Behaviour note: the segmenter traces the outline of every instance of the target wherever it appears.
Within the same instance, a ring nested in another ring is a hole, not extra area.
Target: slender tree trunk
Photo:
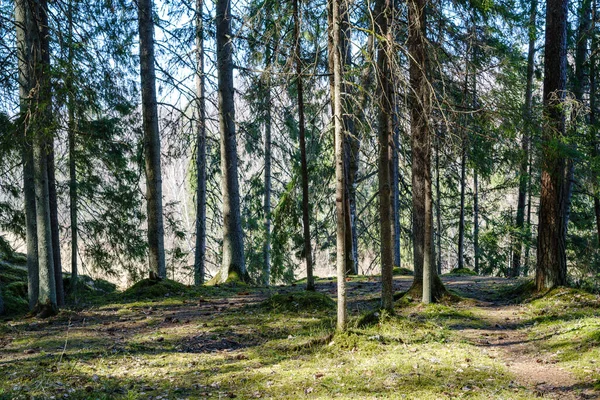
[[[310,210],[308,180],[308,172],[305,133],[305,125],[302,68],[300,34],[300,19],[299,0],[294,0],[294,20],[295,54],[296,76],[299,126],[299,141],[301,157],[302,189],[303,234],[304,236],[304,252],[306,264],[307,276],[307,290],[315,290],[314,285],[312,254],[310,227]]]
[[[460,194],[460,204],[459,227],[458,250],[458,269],[464,268],[464,247],[465,225],[465,200],[466,178],[466,140],[464,136],[463,136],[461,148],[461,164],[460,187],[461,185]]]
[[[526,88],[523,114],[524,120],[526,126],[522,136],[522,150],[520,167],[519,172],[519,187],[516,220],[516,229],[518,236],[513,247],[513,255],[511,276],[516,277],[520,275],[523,240],[522,231],[523,231],[525,215],[525,203],[526,199],[528,178],[527,174],[529,157],[529,143],[531,134],[532,114],[533,85],[535,61],[536,23],[537,9],[537,0],[531,1],[529,23],[529,39]]]
[[[67,66],[68,70],[66,79],[68,124],[67,128],[68,142],[69,185],[70,224],[71,240],[71,269],[70,292],[75,293],[77,289],[78,273],[78,191],[76,161],[76,130],[77,122],[75,116],[75,98],[73,78],[74,49],[73,32],[73,19],[72,21],[73,9],[72,0],[69,0],[68,7],[68,50],[68,64]]]
[[[441,197],[440,174],[440,164],[439,166],[440,157],[439,150],[441,137],[439,133],[435,139],[435,157],[436,179],[436,221],[437,227],[436,238],[437,242],[436,245],[437,249],[436,253],[437,259],[436,263],[437,265],[437,271],[438,275],[442,275],[442,266],[441,237],[442,233],[441,212]]]
[[[526,227],[525,254],[523,270],[523,275],[528,276],[529,272],[530,260],[531,240],[531,215],[532,193],[532,167],[533,169],[532,160],[533,155],[530,151],[529,154],[528,184],[527,192],[528,194],[527,206]]]
[[[54,148],[54,136],[52,132],[52,137],[49,138],[48,148],[47,150],[48,158],[47,162],[48,174],[49,200],[52,238],[54,270],[56,290],[57,304],[60,307],[64,306],[65,301],[62,274],[62,266],[60,248],[60,229],[58,219],[58,199],[56,186]]]
[[[433,216],[432,211],[431,144],[429,120],[432,108],[432,93],[427,76],[428,68],[426,33],[425,0],[408,0],[408,48],[410,63],[409,70],[411,94],[409,101],[411,116],[412,177],[413,199],[413,235],[415,280],[412,288],[417,289],[422,285],[422,301],[427,304],[441,296],[444,290],[443,285],[436,274],[433,258],[432,234]]]
[[[377,0],[375,15],[377,27],[376,32],[379,38],[377,65],[378,76],[379,110],[379,164],[378,168],[379,188],[379,208],[381,251],[382,308],[389,311],[393,310],[393,271],[392,214],[391,179],[390,175],[392,162],[393,133],[393,91],[391,73],[391,56],[393,52],[392,17],[393,8],[391,0]]]
[[[34,173],[33,164],[33,133],[29,128],[29,122],[26,116],[33,105],[30,93],[32,86],[33,70],[31,48],[33,41],[32,37],[35,33],[31,10],[26,0],[16,0],[15,5],[15,11],[18,67],[19,72],[20,122],[20,128],[22,135],[23,186],[24,194],[27,252],[28,287],[29,307],[32,311],[38,302],[39,288],[39,272],[37,246],[37,235]]]
[[[474,260],[474,271],[478,274],[480,269],[479,262],[480,253],[479,248],[479,212],[478,173],[474,167],[473,172],[473,216],[474,220],[473,233]]]
[[[598,144],[597,135],[598,131],[597,120],[597,107],[596,103],[597,99],[597,87],[596,82],[597,66],[596,64],[597,60],[596,51],[593,50],[590,56],[590,115],[591,153],[593,160],[597,160],[599,155],[598,152]],[[592,171],[592,184],[594,196],[594,209],[596,220],[596,226],[598,242],[600,246],[600,197],[599,193],[600,189],[598,183],[598,172],[594,168]],[[596,1],[594,0],[592,6],[592,42],[591,49],[597,49],[596,22]]]
[[[164,233],[162,199],[161,152],[156,91],[154,44],[153,0],[139,0],[138,5],[140,48],[140,67],[144,142],[148,228],[149,264],[151,278],[166,278],[165,254],[164,249]]]
[[[250,280],[245,266],[243,235],[241,219],[239,185],[238,180],[238,166],[235,121],[234,87],[233,76],[233,62],[232,55],[233,49],[231,31],[231,5],[230,0],[217,0],[216,7],[216,31],[219,113],[219,124],[221,136],[221,183],[223,195],[223,254],[222,267],[213,279],[213,283],[223,283],[229,280],[241,280],[245,282]]]
[[[346,199],[345,203],[346,209],[345,229],[346,241],[346,264],[347,274],[354,275],[358,274],[358,255],[356,231],[356,192],[355,183],[359,165],[360,143],[357,133],[355,121],[357,121],[353,114],[355,107],[351,98],[351,85],[342,80],[342,99],[344,130],[344,152],[346,181],[345,185],[346,189]],[[349,5],[347,0],[342,0],[340,4],[341,32],[340,38],[343,68],[344,72],[347,66],[352,65],[351,38],[351,25],[349,21]]]
[[[206,235],[206,122],[205,99],[204,56],[204,43],[203,6],[204,0],[196,0],[195,20],[196,28],[196,74],[195,78],[196,82],[196,105],[197,111],[196,138],[196,166],[197,178],[196,201],[196,229],[194,267],[194,282],[196,286],[202,285],[205,281]]]
[[[391,150],[392,154],[391,177],[392,207],[393,245],[393,265],[401,268],[401,246],[400,237],[401,233],[400,216],[399,174],[399,156],[400,134],[400,130],[397,113],[398,108],[396,104],[396,96],[393,95],[395,111],[393,121],[393,146]],[[392,87],[392,93],[394,90]]]
[[[345,186],[344,155],[344,131],[341,93],[342,85],[342,60],[340,4],[342,0],[332,0],[331,14],[332,32],[332,54],[334,82],[333,87],[334,91],[333,95],[334,101],[333,107],[334,111],[335,157],[336,185],[336,223],[337,227],[336,244],[336,256],[338,297],[337,308],[337,329],[341,331],[346,330],[347,318],[346,293],[346,254],[345,217],[346,207],[344,207],[346,190]]]
[[[537,264],[536,275],[536,286],[538,290],[543,290],[566,284],[566,260],[564,219],[565,205],[564,188],[566,184],[564,180],[565,162],[564,157],[556,151],[552,143],[562,140],[565,134],[565,118],[563,107],[565,97],[567,68],[566,55],[568,0],[548,0],[546,8],[546,29],[544,73],[544,114],[546,126],[543,130],[542,153],[542,168],[538,236]]]
[[[264,103],[266,115],[265,116],[265,140],[264,145],[265,157],[264,184],[265,186],[264,201],[263,205],[265,218],[264,224],[265,232],[265,241],[263,251],[263,283],[268,286],[270,284],[271,262],[271,196],[272,192],[271,175],[271,163],[272,153],[271,149],[272,133],[271,121],[272,117],[271,112],[271,91],[270,76],[264,77],[265,85],[265,103]],[[267,74],[270,74],[271,63],[267,67]]]

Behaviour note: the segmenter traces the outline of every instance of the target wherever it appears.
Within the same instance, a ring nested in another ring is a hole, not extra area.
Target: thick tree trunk
[[[194,282],[196,286],[202,285],[205,281],[206,237],[206,119],[205,96],[204,59],[204,51],[203,0],[196,0],[195,20],[196,28],[195,36],[196,46],[196,110],[197,114],[196,131],[196,171],[197,175],[196,202],[196,230],[194,263]]]
[[[140,69],[142,100],[145,163],[148,224],[149,267],[151,278],[166,278],[164,243],[164,233],[162,199],[161,156],[161,151],[156,93],[156,87],[154,45],[154,26],[152,13],[153,9],[152,0],[139,0],[138,5],[140,47]]]
[[[221,137],[221,182],[223,197],[223,256],[221,268],[211,282],[216,283],[222,283],[232,280],[240,280],[246,282],[250,279],[245,266],[243,235],[241,222],[240,199],[238,177],[238,166],[235,121],[234,87],[233,76],[233,62],[232,55],[233,49],[231,31],[231,5],[230,0],[217,0],[216,7],[216,33],[218,84],[219,126]]]
[[[302,191],[303,234],[304,236],[304,254],[306,263],[307,277],[307,290],[315,290],[314,285],[312,254],[310,227],[310,212],[308,180],[308,172],[305,133],[305,125],[302,70],[300,35],[300,31],[299,0],[294,0],[294,23],[295,51],[296,80],[297,90],[299,137],[299,142],[301,157]]]
[[[408,48],[410,63],[409,69],[411,93],[409,100],[409,106],[411,114],[412,180],[413,194],[413,235],[415,280],[413,284],[413,288],[422,286],[422,302],[428,303],[441,297],[444,291],[443,285],[437,277],[433,262],[432,229],[433,222],[432,205],[431,156],[431,144],[429,120],[432,108],[432,95],[429,82],[427,78],[428,69],[426,33],[425,0],[409,0],[408,5],[409,25]]]
[[[346,293],[346,254],[345,217],[346,208],[345,201],[346,190],[345,185],[346,181],[344,167],[344,129],[341,93],[342,85],[342,57],[340,4],[342,0],[332,0],[331,15],[332,47],[331,45],[334,82],[333,87],[333,95],[335,150],[336,194],[335,193],[337,234],[336,238],[336,257],[338,298],[337,303],[337,329],[341,331],[346,330],[347,318]]]
[[[537,268],[536,273],[536,286],[538,290],[543,290],[566,284],[566,258],[564,220],[565,204],[564,188],[566,184],[564,180],[565,162],[564,157],[556,151],[552,144],[563,139],[565,132],[565,118],[563,107],[565,97],[567,68],[566,53],[568,0],[548,0],[546,8],[546,29],[544,73],[544,114],[546,126],[543,130],[541,187],[538,232]]]
[[[528,184],[527,193],[528,200],[527,201],[526,223],[527,231],[526,229],[525,252],[524,262],[523,269],[523,275],[528,277],[529,273],[530,262],[531,240],[531,216],[532,194],[532,179],[533,167],[532,163],[533,155],[531,151],[529,155]]]
[[[52,139],[51,124],[51,102],[52,96],[49,70],[50,66],[50,60],[48,38],[48,9],[46,0],[41,0],[32,5],[31,14],[34,19],[36,28],[31,45],[32,51],[32,69],[34,78],[31,86],[35,88],[31,113],[31,127],[35,137],[33,141],[34,177],[39,272],[39,295],[36,310],[41,318],[56,314],[58,309],[57,302],[52,235],[48,165],[48,149]]]
[[[29,307],[32,311],[38,302],[39,288],[39,272],[37,246],[36,210],[35,199],[33,157],[33,133],[29,128],[26,116],[33,104],[30,95],[33,72],[31,48],[35,29],[30,7],[26,0],[16,0],[15,5],[15,18],[17,45],[17,53],[19,74],[18,78],[19,86],[20,110],[20,127],[22,138],[23,186],[24,195],[27,253],[28,287]]]
[[[379,210],[381,250],[382,308],[389,311],[393,310],[393,254],[392,231],[393,218],[391,199],[391,179],[390,175],[392,162],[393,133],[393,93],[391,63],[390,57],[393,53],[392,16],[393,8],[390,0],[377,0],[375,15],[377,27],[376,31],[379,41],[377,62],[379,103],[379,158],[378,167],[379,189]]]
[[[537,0],[533,0],[530,5],[529,30],[529,40],[525,100],[523,113],[524,121],[526,126],[522,136],[522,149],[521,160],[519,172],[519,186],[517,210],[515,227],[518,234],[514,243],[511,276],[516,277],[520,275],[521,263],[521,257],[523,245],[523,237],[522,233],[524,225],[525,215],[525,205],[527,192],[529,151],[529,144],[531,133],[531,126],[534,70],[535,64],[536,20],[537,12]]]

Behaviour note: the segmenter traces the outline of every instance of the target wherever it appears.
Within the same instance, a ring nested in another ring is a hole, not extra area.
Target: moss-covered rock
[[[191,289],[187,286],[175,281],[167,279],[157,280],[145,279],[136,283],[125,291],[120,295],[123,299],[130,300],[146,299],[161,298],[167,296],[183,295],[191,293]]]
[[[264,308],[276,311],[287,311],[291,312],[312,311],[321,311],[332,310],[336,308],[336,303],[328,296],[319,292],[307,291],[284,294],[275,294],[261,304]]]
[[[398,276],[404,275],[407,276],[413,276],[415,272],[407,268],[401,267],[394,267],[393,270],[393,275]]]
[[[476,276],[477,274],[476,272],[468,268],[464,267],[462,268],[456,268],[450,271],[449,275],[448,273],[447,275],[456,276]]]

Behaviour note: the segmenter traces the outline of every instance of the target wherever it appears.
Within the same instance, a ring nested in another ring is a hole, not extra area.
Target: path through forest
[[[572,365],[560,358],[560,353],[547,344],[556,330],[538,335],[530,305],[511,304],[497,294],[520,281],[476,276],[443,276],[445,285],[468,300],[446,306],[424,307],[417,303],[400,307],[397,318],[386,324],[361,329],[353,328],[346,338],[331,338],[331,314],[327,311],[294,313],[269,311],[257,306],[275,292],[286,294],[302,293],[302,284],[269,288],[216,289],[203,295],[167,296],[162,299],[96,305],[76,311],[65,311],[57,317],[46,320],[20,319],[0,325],[0,375],[10,379],[0,383],[0,398],[31,398],[36,393],[68,398],[95,398],[97,392],[107,393],[107,398],[219,398],[235,396],[239,398],[296,398],[300,395],[311,398],[395,398],[402,394],[411,399],[470,398],[526,399],[539,397],[570,400],[600,398],[594,389],[600,369],[587,377],[571,372]],[[380,286],[379,277],[353,277],[348,280],[350,314],[357,317],[376,307]],[[336,286],[334,279],[317,279],[317,291],[335,298]],[[395,290],[400,292],[409,288],[413,278],[405,276],[395,278]]]

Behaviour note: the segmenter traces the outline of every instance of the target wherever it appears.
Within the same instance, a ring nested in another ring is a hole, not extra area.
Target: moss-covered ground
[[[58,316],[46,320],[18,317],[0,323],[0,399],[60,398],[79,399],[172,399],[223,398],[324,399],[336,398],[419,399],[528,399],[543,396],[565,399],[596,398],[595,386],[600,378],[600,321],[598,297],[564,288],[515,306],[493,296],[521,283],[513,280],[464,276],[443,278],[446,286],[466,300],[426,307],[407,300],[398,301],[394,315],[378,312],[379,282],[378,277],[353,277],[348,280],[351,322],[347,333],[335,334],[335,279],[317,279],[317,293],[304,294],[302,285],[264,288],[225,286],[194,289],[170,282],[144,283],[127,292],[80,297],[76,308],[63,310]],[[395,278],[396,291],[408,290],[412,277],[400,276]],[[377,318],[360,318],[370,312]]]

